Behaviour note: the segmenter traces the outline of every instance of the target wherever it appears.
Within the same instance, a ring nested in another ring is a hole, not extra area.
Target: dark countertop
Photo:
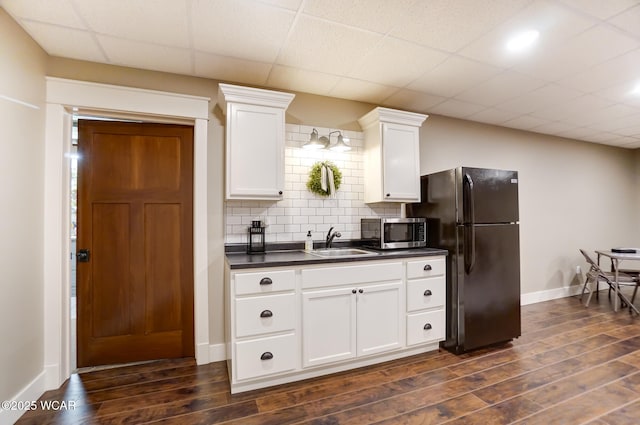
[[[410,249],[379,251],[367,249],[369,251],[378,255],[365,256],[330,258],[326,258],[311,254],[299,249],[267,251],[265,254],[257,254],[249,255],[243,252],[226,252],[226,260],[231,269],[244,269],[268,267],[308,265],[319,264],[351,262],[356,262],[402,258],[449,255],[446,250],[431,248],[417,248],[415,249]]]

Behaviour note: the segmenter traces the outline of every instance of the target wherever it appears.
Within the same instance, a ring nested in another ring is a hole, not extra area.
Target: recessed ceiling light
[[[632,89],[631,94],[632,95],[640,95],[640,82],[635,85],[636,86]]]
[[[514,37],[510,38],[506,45],[507,50],[514,53],[523,51],[531,47],[535,43],[539,36],[539,32],[536,30],[529,30],[518,33]]]

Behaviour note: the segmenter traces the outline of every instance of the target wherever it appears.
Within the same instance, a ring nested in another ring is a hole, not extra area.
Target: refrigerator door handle
[[[465,224],[465,250],[464,254],[465,270],[466,274],[471,273],[475,263],[475,216],[474,193],[474,185],[473,180],[469,174],[465,172],[464,179],[463,200],[466,211]]]

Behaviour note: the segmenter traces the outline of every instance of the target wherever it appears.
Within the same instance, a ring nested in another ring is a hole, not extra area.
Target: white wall
[[[11,400],[42,372],[44,343],[43,326],[43,270],[44,124],[45,71],[46,55],[16,23],[0,7],[0,147],[0,339],[0,400]]]
[[[431,115],[421,129],[421,170],[423,174],[460,166],[467,166],[518,170],[519,184],[522,292],[529,293],[563,287],[575,282],[575,266],[580,265],[585,269],[579,248],[588,250],[605,249],[617,246],[638,246],[640,238],[640,229],[638,221],[638,189],[640,182],[636,166],[637,160],[634,151],[459,120]]]

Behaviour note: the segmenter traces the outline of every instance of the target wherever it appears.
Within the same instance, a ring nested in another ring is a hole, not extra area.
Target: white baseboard
[[[528,293],[521,295],[521,305],[525,305],[532,304],[545,301],[572,296],[579,294],[581,290],[581,285],[574,285],[569,287],[564,287],[547,290]]]
[[[208,343],[201,343],[196,345],[195,349],[195,353],[196,361],[197,365],[209,364],[212,360],[210,358],[210,347]]]
[[[9,401],[12,402],[32,402],[37,400],[44,393],[47,380],[46,376],[47,372],[43,370],[24,388]],[[0,425],[9,425],[13,424],[24,414],[26,410],[4,410],[0,408]]]
[[[60,369],[59,365],[55,364],[53,365],[45,365],[43,371],[45,375],[45,391],[57,389],[61,386],[63,382],[60,382]]]
[[[227,360],[226,349],[226,343],[221,343],[219,344],[213,344],[209,346],[209,362],[223,361]]]

